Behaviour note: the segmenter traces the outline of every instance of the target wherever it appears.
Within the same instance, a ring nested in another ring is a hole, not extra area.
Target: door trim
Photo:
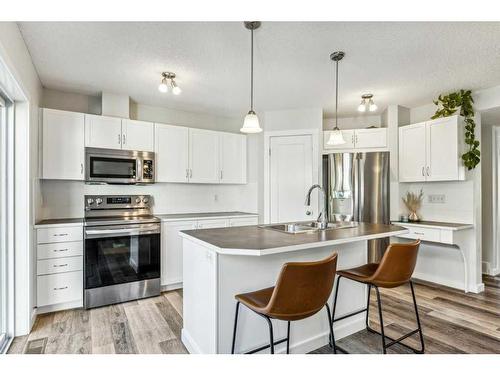
[[[313,184],[318,183],[322,180],[321,171],[319,167],[322,156],[320,149],[320,145],[319,130],[313,129],[300,129],[296,130],[274,131],[264,131],[264,191],[264,200],[263,204],[264,218],[264,224],[269,224],[271,216],[270,177],[270,154],[269,154],[272,137],[298,136],[310,135],[312,138],[312,154]]]
[[[493,254],[492,264],[489,264],[488,270],[485,271],[491,275],[497,275],[500,271],[500,239],[497,233],[496,229],[499,224],[499,217],[500,213],[499,206],[499,193],[498,189],[500,188],[497,183],[500,166],[498,164],[497,156],[499,151],[500,145],[497,141],[498,137],[500,137],[500,126],[492,126],[492,148],[491,152],[492,158],[492,214],[492,234]]]

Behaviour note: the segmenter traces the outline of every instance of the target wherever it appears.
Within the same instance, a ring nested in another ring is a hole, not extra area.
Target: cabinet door
[[[387,147],[387,128],[373,128],[371,129],[359,129],[355,130],[355,148],[383,148]]]
[[[342,130],[341,132],[346,143],[339,145],[329,145],[327,144],[331,131],[324,131],[323,134],[324,139],[323,140],[323,148],[326,150],[335,149],[339,150],[348,149],[352,149],[356,146],[354,140],[355,134],[354,130]]]
[[[188,182],[189,164],[189,129],[185,127],[173,126],[162,124],[155,124],[155,148],[156,170],[156,182]]]
[[[427,181],[436,181],[459,180],[459,163],[461,161],[458,148],[459,144],[458,139],[458,125],[457,116],[434,120],[427,123],[427,162],[426,171]]]
[[[219,134],[218,132],[199,129],[189,129],[189,162],[190,168],[189,181],[195,183],[219,183]]]
[[[183,266],[182,261],[183,256],[182,247],[182,239],[179,235],[179,231],[196,229],[196,221],[183,221],[179,222],[166,222],[162,223],[162,238],[161,261],[161,285],[163,286],[182,282],[182,270]]]
[[[121,128],[122,120],[119,118],[102,116],[92,115],[85,115],[85,146],[90,147],[114,149],[121,149],[122,145],[122,135]]]
[[[208,219],[206,220],[199,220],[197,224],[197,228],[200,229],[222,228],[229,226],[228,225],[228,220],[226,219]]]
[[[247,138],[243,135],[227,133],[220,133],[219,139],[220,161],[220,183],[243,184],[247,183]]]
[[[258,218],[256,217],[243,217],[241,218],[231,218],[229,221],[229,225],[230,227],[243,226],[248,226],[257,225],[258,223]]]
[[[136,120],[122,119],[122,149],[137,151],[143,151],[154,152],[154,124],[149,122],[139,121]]]
[[[405,126],[399,128],[399,181],[402,182],[425,181],[426,177],[425,169],[426,165],[426,123],[419,123],[416,124]]]
[[[42,178],[47,179],[78,180],[84,180],[85,141],[84,134],[84,114],[78,113],[46,109],[42,109],[42,119],[43,123],[42,128]]]

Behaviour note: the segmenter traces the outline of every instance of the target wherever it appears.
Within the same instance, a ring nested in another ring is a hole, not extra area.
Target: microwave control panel
[[[152,160],[144,160],[143,163],[143,179],[147,180],[151,180],[154,178],[153,167],[154,161]]]

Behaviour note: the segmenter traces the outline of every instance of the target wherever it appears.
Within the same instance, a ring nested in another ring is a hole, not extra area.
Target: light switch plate
[[[428,197],[428,203],[435,203],[444,204],[446,201],[446,196],[443,194],[429,194]]]

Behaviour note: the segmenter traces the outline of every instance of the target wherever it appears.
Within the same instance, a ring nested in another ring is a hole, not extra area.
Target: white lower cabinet
[[[161,271],[161,284],[164,289],[171,289],[180,288],[183,281],[183,246],[182,239],[179,235],[179,232],[184,230],[201,229],[222,228],[230,226],[235,226],[256,225],[258,222],[258,216],[244,216],[242,217],[229,217],[213,219],[186,220],[180,221],[163,221],[162,226]]]
[[[42,312],[46,312],[69,308],[79,307],[83,306],[83,226],[65,226],[63,227],[54,227],[38,228],[36,233],[37,241],[37,308]]]
[[[181,283],[182,281],[182,239],[179,235],[180,231],[185,230],[196,229],[197,221],[181,221],[179,222],[166,222],[162,223],[162,231],[161,235],[162,239],[161,262],[161,285],[166,286]]]

